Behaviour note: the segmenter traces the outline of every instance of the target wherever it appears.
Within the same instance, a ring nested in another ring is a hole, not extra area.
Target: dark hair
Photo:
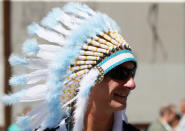
[[[181,119],[181,115],[177,113],[176,112],[175,119],[176,120],[180,120]]]

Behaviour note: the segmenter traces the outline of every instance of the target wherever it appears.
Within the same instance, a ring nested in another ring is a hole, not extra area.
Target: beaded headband
[[[84,114],[87,103],[90,90],[95,84],[97,82],[101,82],[105,74],[113,68],[127,61],[132,61],[136,63],[136,61],[129,45],[119,33],[119,28],[113,20],[106,15],[92,10],[88,6],[77,3],[68,3],[62,8],[55,8],[44,17],[39,24],[34,23],[28,27],[28,31],[31,37],[23,43],[23,58],[21,58],[16,55],[11,55],[9,61],[11,65],[24,67],[32,72],[12,77],[9,82],[12,87],[26,85],[25,88],[13,94],[6,95],[0,99],[8,104],[14,104],[20,102],[25,102],[42,101],[32,111],[25,116],[18,118],[18,124],[26,130],[32,130],[36,128],[44,129],[56,127],[68,113],[68,105],[75,100],[77,100],[76,105],[75,122],[74,131],[80,131],[82,124]]]

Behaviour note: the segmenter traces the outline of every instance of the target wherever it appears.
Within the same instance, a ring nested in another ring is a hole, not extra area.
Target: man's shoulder
[[[141,131],[132,125],[133,124],[127,123],[123,121],[123,127],[124,131]]]
[[[153,124],[152,122],[148,128],[148,131],[166,131],[166,130],[160,122],[161,121],[157,120],[153,122]]]

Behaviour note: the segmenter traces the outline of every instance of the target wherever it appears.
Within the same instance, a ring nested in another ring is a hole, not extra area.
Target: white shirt
[[[185,131],[185,114],[184,114],[181,119],[179,123],[178,131]]]

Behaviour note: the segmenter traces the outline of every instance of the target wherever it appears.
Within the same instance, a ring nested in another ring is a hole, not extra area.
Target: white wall
[[[137,87],[133,92],[129,98],[128,103],[127,112],[130,122],[149,122],[157,118],[158,114],[159,107],[163,104],[168,103],[173,103],[177,105],[180,99],[185,96],[185,81],[184,83],[185,75],[185,59],[184,34],[185,36],[184,27],[184,16],[185,10],[184,4],[167,4],[167,3],[159,5],[159,33],[163,43],[165,51],[167,52],[167,57],[163,58],[162,52],[159,46],[157,47],[156,56],[156,61],[154,62],[152,58],[153,54],[152,33],[147,22],[148,10],[151,4],[149,3],[103,3],[88,3],[92,8],[99,10],[108,14],[114,19],[115,19],[120,26],[122,30],[122,34],[129,43],[134,47],[139,64],[137,74],[135,79]],[[30,24],[34,21],[38,22],[50,9],[52,7],[61,6],[64,4],[61,2],[44,2],[46,3],[38,2],[14,2],[13,5],[12,16],[13,14],[12,33],[12,43],[13,51],[19,53],[22,51],[20,46],[24,41],[27,35],[26,32],[26,26]],[[26,105],[21,106],[18,103],[18,106],[14,106],[13,114],[14,118],[16,115],[21,113],[23,109]],[[15,73],[19,73],[20,75],[20,70],[16,69]]]
[[[1,77],[0,82],[0,96],[2,96],[4,91],[4,62],[3,55],[4,57],[3,46],[3,29],[2,25],[3,23],[2,19],[3,21],[2,14],[2,3],[0,0],[0,79]],[[0,101],[0,126],[3,126],[4,124],[4,107],[2,103]]]

